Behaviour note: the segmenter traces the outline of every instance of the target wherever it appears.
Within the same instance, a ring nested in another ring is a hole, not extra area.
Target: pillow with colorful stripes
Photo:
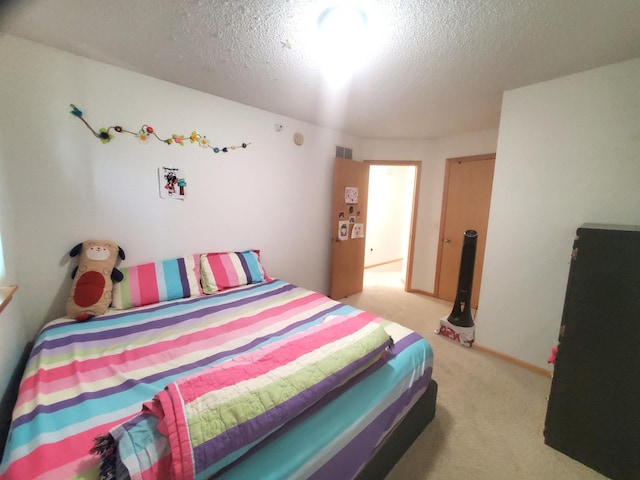
[[[124,309],[156,303],[163,301],[202,295],[203,293],[200,283],[200,254],[129,267],[119,267],[124,276],[122,281],[114,284],[112,307],[118,309]]]
[[[254,283],[259,283],[269,279],[260,261],[260,254],[259,250],[248,250],[240,252],[230,252],[208,253],[201,255],[201,282],[204,293],[211,294],[221,290]]]

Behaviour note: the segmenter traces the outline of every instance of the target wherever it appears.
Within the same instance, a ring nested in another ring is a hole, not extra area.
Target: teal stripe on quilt
[[[153,463],[158,462],[158,453],[164,453],[164,449],[168,448],[168,439],[157,430],[158,418],[152,415],[147,415],[141,423],[127,430],[118,427],[113,431],[124,432],[123,436],[119,436],[118,444],[119,456],[122,462],[130,469],[130,473],[138,473],[149,469]],[[141,435],[136,432],[143,432]],[[136,468],[131,467],[135,464]]]
[[[131,404],[133,398],[135,406],[132,413],[139,409],[142,402],[146,401],[163,388],[168,380],[161,379],[160,381],[146,385],[138,385],[135,393],[127,391],[112,395],[99,404],[81,405],[59,410],[52,414],[40,414],[35,421],[40,435],[50,435],[52,443],[59,438],[61,429],[66,433],[77,434],[85,429],[84,423],[94,417],[103,415],[108,417],[112,413],[120,410],[119,406]],[[32,440],[34,427],[32,423],[25,423],[12,430],[12,444],[16,446],[29,444]],[[166,378],[178,379],[181,375]]]

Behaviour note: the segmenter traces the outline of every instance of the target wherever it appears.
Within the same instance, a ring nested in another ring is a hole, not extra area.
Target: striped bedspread
[[[162,434],[167,440],[171,459],[169,468],[157,473],[168,479],[206,479],[230,463],[258,442],[302,413],[335,388],[375,363],[393,342],[382,326],[361,317],[332,317],[320,324],[251,352],[211,367],[202,372],[170,384],[150,402],[146,404],[140,421],[158,428],[142,431],[139,426],[128,432],[126,426],[117,428],[114,433],[115,440],[125,437],[126,467],[131,477],[157,478],[156,474],[148,475],[145,469],[149,452],[144,448],[150,444],[146,440]],[[145,415],[154,415],[159,421],[145,422]]]
[[[96,437],[124,424],[130,430],[139,426],[140,408],[166,387],[186,376],[197,375],[214,366],[272,345],[319,325],[329,316],[347,316],[381,324],[397,343],[387,361],[379,361],[360,375],[332,391],[298,417],[219,472],[219,478],[350,478],[368,457],[381,439],[426,388],[431,377],[432,351],[424,339],[409,330],[318,294],[278,280],[274,280],[219,293],[120,312],[114,311],[85,323],[59,319],[47,325],[38,336],[21,385],[10,434],[0,469],[1,479],[96,479],[99,474],[100,458],[89,453]],[[155,447],[148,461],[161,470],[168,446],[152,438]]]

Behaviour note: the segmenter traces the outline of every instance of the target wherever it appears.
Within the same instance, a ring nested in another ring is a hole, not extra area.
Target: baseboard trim
[[[390,260],[383,262],[366,266],[365,265],[364,269],[368,269],[385,265],[398,262],[404,260],[401,258],[398,259]]]
[[[437,298],[433,293],[418,289],[409,288],[409,289],[404,290],[407,291],[409,293],[415,293],[423,295],[434,298]]]
[[[480,351],[496,357],[504,361],[521,367],[533,372],[550,378],[553,376],[553,372],[508,355],[491,349],[478,344],[479,343],[474,343],[472,347]],[[434,298],[438,298],[433,293],[417,289],[406,289],[407,292],[419,294]],[[476,312],[476,309],[472,309],[473,312]]]
[[[547,377],[553,377],[553,372],[505,354],[491,349],[478,344],[474,342],[472,348],[488,354],[498,358],[509,363],[514,364],[521,367],[533,372]]]

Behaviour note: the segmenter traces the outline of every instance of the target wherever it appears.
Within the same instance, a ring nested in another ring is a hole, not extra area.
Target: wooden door
[[[330,297],[334,299],[340,299],[363,290],[366,223],[369,176],[369,165],[361,162],[336,157],[334,169],[333,205],[331,220],[332,224],[331,229],[331,256]],[[357,198],[347,198],[347,188],[350,196],[357,190]],[[354,230],[361,230],[362,235],[359,239]]]
[[[468,230],[476,230],[478,235],[471,301],[471,306],[477,308],[480,288],[485,247],[495,159],[495,154],[483,155],[447,159],[445,177],[439,247],[436,274],[436,296],[445,300],[454,301],[456,296],[464,232]]]

